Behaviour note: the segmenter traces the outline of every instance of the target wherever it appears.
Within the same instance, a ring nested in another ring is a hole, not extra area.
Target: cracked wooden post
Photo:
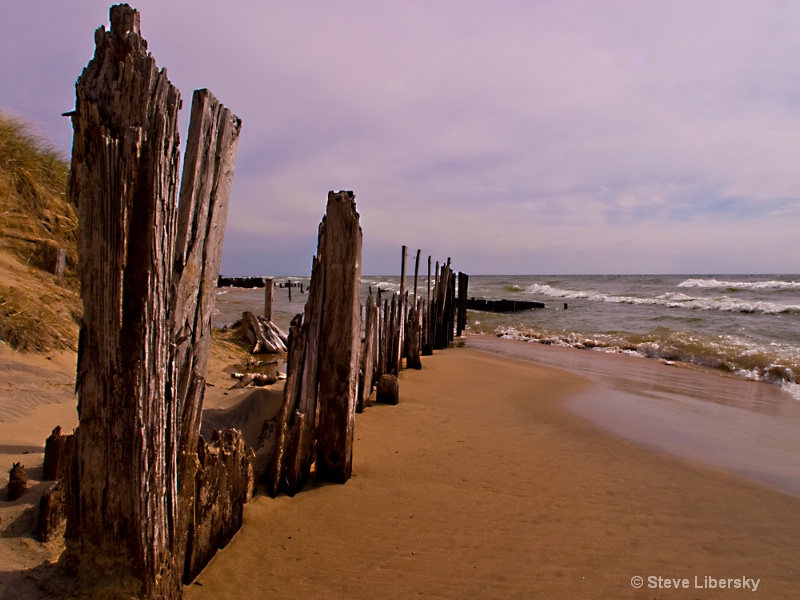
[[[277,422],[277,433],[272,459],[264,477],[270,495],[274,496],[283,491],[290,495],[297,493],[309,478],[312,464],[316,461],[316,473],[319,480],[343,483],[351,476],[354,419],[358,396],[361,355],[360,333],[361,329],[359,296],[361,261],[361,230],[353,192],[329,192],[327,210],[319,229],[318,251],[313,263],[311,282],[303,316],[295,317],[291,328],[287,375],[283,403]]]
[[[325,291],[322,309],[323,319],[320,352],[319,405],[319,424],[317,440],[317,476],[322,480],[343,483],[350,478],[352,471],[352,451],[360,357],[360,289],[362,233],[353,192],[329,192],[325,223],[325,233],[321,248]]]
[[[76,84],[76,109],[73,114],[74,140],[68,193],[79,214],[81,294],[84,306],[80,335],[76,389],[79,399],[79,425],[74,436],[74,456],[65,487],[67,522],[64,564],[75,575],[80,592],[94,597],[181,598],[186,516],[195,507],[193,486],[185,487],[194,477],[194,451],[198,436],[216,281],[240,121],[203,89],[195,94],[179,210],[176,201],[179,162],[177,116],[181,102],[179,92],[157,67],[140,32],[140,14],[125,3],[110,8],[111,31],[101,27],[95,32],[96,52]]]
[[[211,537],[205,547],[193,538],[194,531],[203,525],[197,518],[210,508],[201,506],[203,498],[197,494],[196,481],[215,477],[209,470],[221,468],[215,463],[208,468],[198,459],[201,417],[216,291],[236,153],[242,121],[205,89],[194,91],[182,174],[172,278],[175,292],[171,309],[171,348],[173,353],[173,387],[168,391],[176,394],[176,408],[180,421],[177,462],[178,492],[178,521],[176,526],[174,558],[183,571],[185,584],[196,574],[189,569],[189,563],[199,564],[195,554],[211,555],[229,540],[224,537]],[[236,486],[219,490],[217,510],[229,515],[235,514],[248,499]],[[244,444],[233,443],[237,460],[244,461]],[[239,528],[240,520],[224,527],[222,531]],[[232,474],[224,479],[230,486],[237,479]],[[187,561],[187,545],[192,545]]]
[[[265,279],[265,301],[264,318],[268,321],[272,321],[272,312],[274,297],[274,278],[270,277]]]
[[[84,311],[80,330],[77,383],[80,424],[75,433],[75,463],[67,494],[66,563],[80,583],[99,595],[156,598],[181,598],[181,566],[174,561],[174,538],[177,519],[177,454],[179,437],[177,403],[165,401],[170,374],[168,309],[170,293],[179,155],[177,124],[180,94],[156,64],[140,34],[139,14],[125,4],[110,8],[111,30],[97,29],[95,54],[76,84],[76,109],[73,115],[74,137],[69,189],[72,202],[77,206],[80,226],[81,289]]]

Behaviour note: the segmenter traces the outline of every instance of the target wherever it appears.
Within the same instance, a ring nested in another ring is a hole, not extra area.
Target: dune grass
[[[82,310],[77,273],[78,223],[75,211],[65,197],[69,167],[65,158],[49,144],[34,134],[24,122],[0,113],[0,258],[0,339],[16,349],[45,351],[76,347],[77,325]],[[66,251],[66,271],[64,277],[56,278],[52,273],[58,248]]]

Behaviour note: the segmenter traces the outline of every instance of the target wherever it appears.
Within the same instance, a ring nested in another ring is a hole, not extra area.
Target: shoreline
[[[590,391],[570,397],[564,404],[573,413],[604,430],[652,451],[662,452],[696,462],[756,481],[778,491],[800,497],[800,466],[795,458],[800,454],[800,405],[791,394],[772,384],[743,380],[712,369],[681,363],[669,363],[641,357],[549,346],[531,342],[473,335],[466,338],[466,346],[495,354],[562,368],[589,377],[596,384]]]

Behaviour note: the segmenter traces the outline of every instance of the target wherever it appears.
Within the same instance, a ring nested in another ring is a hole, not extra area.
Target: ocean
[[[546,308],[507,314],[498,314],[469,311],[467,335],[487,335],[598,352],[627,354],[669,362],[688,363],[722,371],[740,378],[776,384],[800,400],[800,275],[533,275],[479,276],[469,278],[469,296],[477,298],[541,301]],[[263,311],[263,290],[219,289],[215,326],[233,322],[244,310]],[[285,327],[293,314],[302,311],[306,297],[293,287],[293,301],[288,303],[288,288],[277,288],[275,302],[276,322]],[[372,290],[398,291],[400,276],[364,276],[362,280],[362,299]],[[418,294],[424,298],[427,293],[427,277],[419,280]],[[309,277],[291,277],[292,281],[308,285]],[[413,288],[413,277],[407,277],[407,288]]]
[[[595,385],[567,401],[568,409],[603,429],[643,445],[744,476],[800,497],[800,380],[800,275],[669,275],[515,276],[470,276],[469,296],[478,298],[540,301],[546,308],[508,314],[468,311],[467,347],[560,368],[590,378]],[[241,317],[242,310],[263,311],[264,290],[219,289],[215,325],[229,324]],[[276,288],[272,320],[285,329],[293,315],[303,310],[306,297],[295,287],[290,303],[287,288]],[[400,277],[362,277],[362,300],[372,290],[398,291]],[[420,279],[418,295],[427,296],[427,279]],[[292,277],[292,281],[308,286],[308,277]],[[413,289],[413,278],[407,278],[407,288]]]

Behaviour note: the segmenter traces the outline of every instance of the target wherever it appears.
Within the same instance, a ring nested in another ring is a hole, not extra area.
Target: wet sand
[[[545,346],[536,343],[499,339],[493,336],[468,337],[468,346],[498,354],[569,369],[592,380],[595,385],[585,392],[571,396],[565,404],[572,412],[615,434],[645,446],[751,478],[774,488],[800,497],[800,402],[777,386],[761,382],[747,381],[716,370],[631,356]]]

